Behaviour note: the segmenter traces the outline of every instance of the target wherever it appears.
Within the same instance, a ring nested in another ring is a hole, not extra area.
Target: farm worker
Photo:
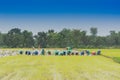
[[[23,53],[23,51],[21,51],[18,53],[22,55]]]
[[[47,55],[51,55],[51,51],[46,52],[49,54]]]
[[[101,51],[99,49],[97,52],[97,55],[100,55],[101,53]]]
[[[72,50],[72,48],[71,47],[67,47],[67,50]]]
[[[25,51],[26,56],[27,54],[27,52],[29,51]]]
[[[43,48],[41,51],[42,56],[43,55],[45,55],[45,50]]]
[[[33,51],[31,51],[32,54],[30,55],[35,55],[35,47],[34,46],[32,47]]]
[[[54,54],[55,52],[55,55],[59,55],[59,51],[55,50]]]
[[[66,51],[63,51],[63,55],[66,55]]]
[[[25,54],[27,55],[31,55],[31,52],[30,51],[26,51]]]
[[[90,51],[89,50],[85,50],[86,54],[89,55],[90,55]]]
[[[28,55],[31,55],[31,53],[32,52],[28,51]]]
[[[81,51],[80,55],[84,55],[84,51]]]
[[[75,55],[79,55],[79,52],[77,51],[76,50]]]
[[[33,54],[38,55],[38,51],[37,50],[33,52],[35,53]]]
[[[61,53],[59,54],[63,56],[63,52],[59,52]]]
[[[96,52],[94,51],[93,50],[92,55],[96,55]]]
[[[70,55],[71,54],[71,50],[67,50],[67,55]]]
[[[71,52],[71,55],[74,55],[74,52]]]

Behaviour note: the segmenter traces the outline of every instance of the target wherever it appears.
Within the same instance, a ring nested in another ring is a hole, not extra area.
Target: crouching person
[[[71,50],[67,50],[67,55],[71,55]]]
[[[74,52],[71,52],[71,55],[74,55]]]
[[[88,50],[85,51],[88,56],[90,55],[90,51]]]
[[[90,54],[95,55],[96,55],[96,52],[94,51]]]
[[[101,51],[99,49],[97,52],[97,55],[101,55]]]
[[[82,56],[84,56],[85,52],[84,54],[84,51],[81,51],[80,54]]]
[[[37,50],[33,52],[33,55],[38,55],[38,51]]]
[[[55,56],[59,55],[59,51],[56,50],[54,53],[55,53]]]
[[[46,52],[49,54],[47,55],[51,55],[51,51]]]
[[[60,52],[60,55],[63,56],[63,52]]]
[[[66,51],[63,51],[63,55],[65,56],[66,55]]]
[[[25,54],[27,55],[31,55],[31,52],[30,51],[26,51]]]
[[[22,55],[23,53],[23,51],[20,51],[19,54]]]
[[[76,50],[75,55],[79,55],[79,52],[77,51]]]
[[[41,51],[41,55],[45,55],[45,50],[43,48]]]

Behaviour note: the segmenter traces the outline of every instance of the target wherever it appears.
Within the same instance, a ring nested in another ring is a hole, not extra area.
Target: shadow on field
[[[112,59],[112,57],[105,55],[101,54],[101,56]]]
[[[101,56],[111,59],[115,62],[120,64],[120,57],[112,57],[101,54]]]
[[[120,64],[120,57],[114,57],[113,60],[118,63]]]

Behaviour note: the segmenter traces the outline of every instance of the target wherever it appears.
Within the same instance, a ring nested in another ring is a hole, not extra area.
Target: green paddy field
[[[0,80],[120,80],[120,64],[118,63],[113,59],[114,57],[119,59],[120,55],[120,49],[101,49],[102,55],[108,56],[111,58],[106,57],[99,55],[101,56],[35,56],[19,55],[15,56],[1,57],[0,60]],[[92,51],[96,51],[99,49],[88,49],[88,50]],[[81,51],[81,49],[77,49],[80,51]]]

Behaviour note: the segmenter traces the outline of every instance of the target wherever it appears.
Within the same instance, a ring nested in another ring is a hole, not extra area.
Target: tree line
[[[120,30],[119,32],[111,31],[110,30],[110,34],[106,36],[97,36],[98,30],[97,32],[97,28],[94,27],[90,28],[91,35],[87,35],[87,32],[83,30],[77,29],[67,29],[65,28],[60,31],[61,32],[56,32],[52,29],[47,31],[48,32],[41,31],[43,32],[39,32],[35,35],[34,36],[32,32],[27,30],[21,31],[22,30],[18,28],[14,28],[10,30],[6,33],[0,33],[0,47],[7,48],[27,48],[38,47],[47,48],[45,47],[50,48],[48,47],[53,48],[63,48],[69,46],[75,48],[120,48]]]

